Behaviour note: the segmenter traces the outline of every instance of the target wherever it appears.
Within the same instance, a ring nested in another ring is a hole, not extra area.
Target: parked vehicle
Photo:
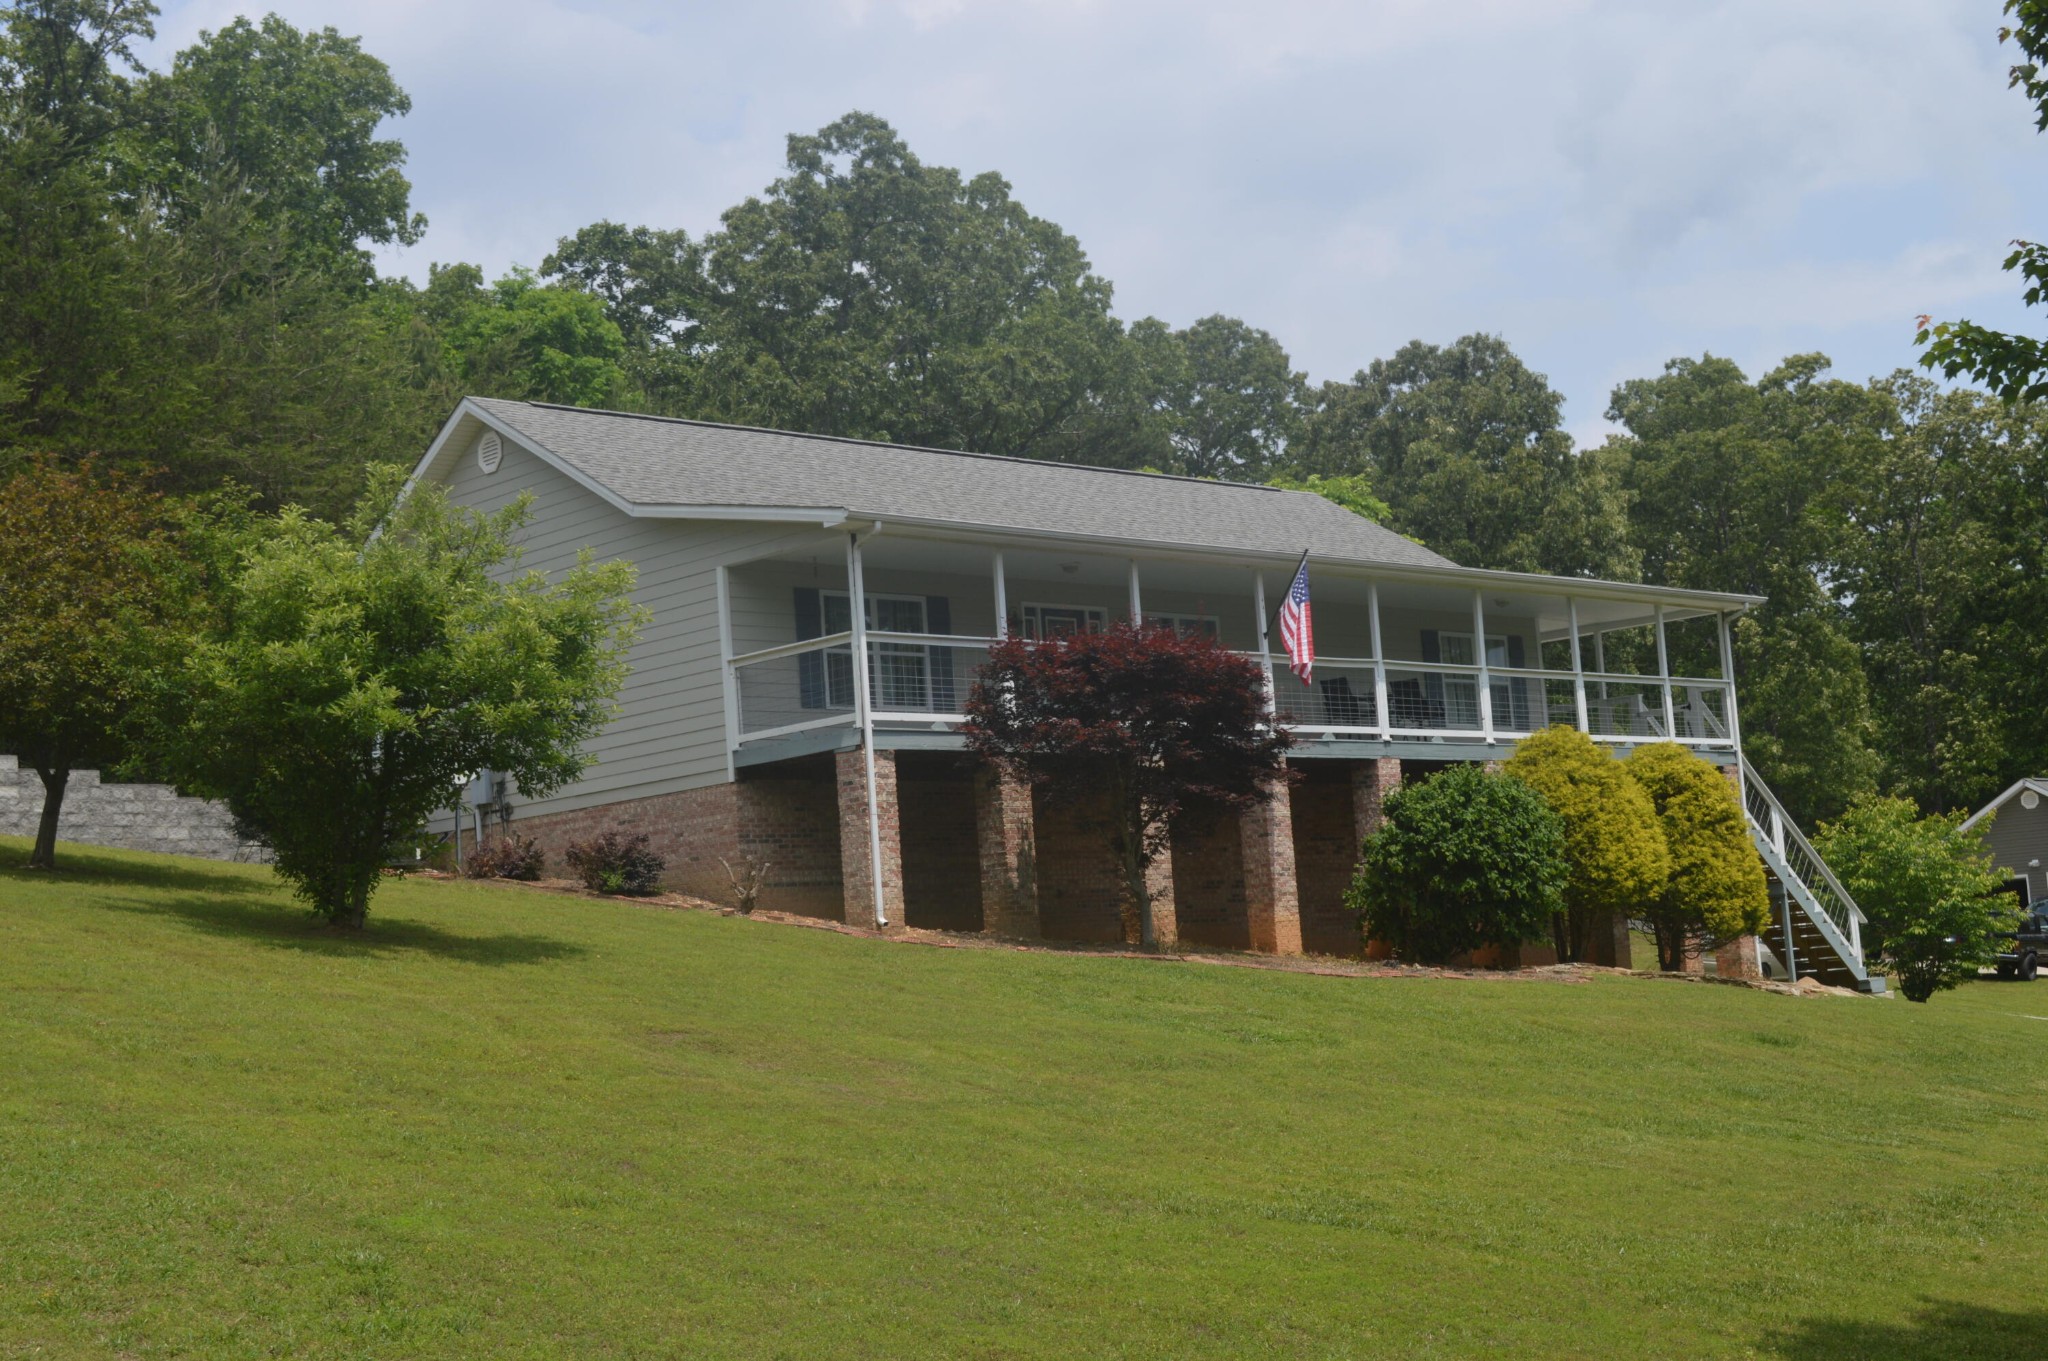
[[[2042,957],[2048,956],[2048,909],[2037,906],[2012,939],[2012,948],[1996,955],[1996,970],[2000,978],[2031,982],[2036,977]]]

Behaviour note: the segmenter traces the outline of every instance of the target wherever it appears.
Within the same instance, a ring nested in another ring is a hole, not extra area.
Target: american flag
[[[1309,684],[1314,658],[1314,648],[1307,555],[1305,551],[1278,616],[1281,638],[1290,660],[1290,670],[1299,677],[1305,686]]]

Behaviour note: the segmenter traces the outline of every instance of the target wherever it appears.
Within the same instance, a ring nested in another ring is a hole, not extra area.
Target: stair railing
[[[1744,810],[1750,823],[1753,840],[1785,885],[1788,896],[1797,903],[1859,979],[1868,976],[1861,943],[1861,929],[1866,917],[1773,794],[1744,759],[1741,764]]]

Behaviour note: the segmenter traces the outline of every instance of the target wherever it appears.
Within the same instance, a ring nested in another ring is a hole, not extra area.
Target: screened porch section
[[[1501,585],[1432,578],[1433,573],[1311,567],[1317,657],[1308,684],[1290,671],[1271,617],[1292,573],[1284,566],[1163,557],[1134,560],[1027,545],[1000,548],[887,533],[864,542],[853,562],[843,537],[821,539],[816,553],[790,553],[726,568],[722,584],[729,736],[735,748],[860,721],[861,690],[853,653],[864,647],[868,718],[878,730],[952,732],[990,647],[1005,636],[1046,642],[1128,621],[1204,635],[1254,659],[1264,654],[1274,714],[1304,741],[1486,746],[1563,722],[1618,745],[1672,739],[1698,748],[1737,748],[1726,615],[1639,588],[1538,578]],[[855,619],[851,581],[858,571],[862,607]]]

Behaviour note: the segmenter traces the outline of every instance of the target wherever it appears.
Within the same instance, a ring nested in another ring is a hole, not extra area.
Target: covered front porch
[[[736,767],[853,745],[868,731],[879,749],[960,749],[964,703],[991,645],[1003,638],[1049,639],[1129,621],[1205,634],[1264,663],[1274,716],[1296,732],[1298,758],[1492,760],[1541,727],[1563,722],[1619,747],[1670,739],[1731,765],[1740,751],[1728,623],[1748,599],[1619,584],[1452,569],[1380,569],[1365,563],[1310,561],[1317,657],[1309,684],[1289,672],[1271,617],[1294,568],[1289,560],[1106,551],[1027,541],[968,541],[895,530],[865,537],[840,534],[722,569],[720,599],[729,747]]]

